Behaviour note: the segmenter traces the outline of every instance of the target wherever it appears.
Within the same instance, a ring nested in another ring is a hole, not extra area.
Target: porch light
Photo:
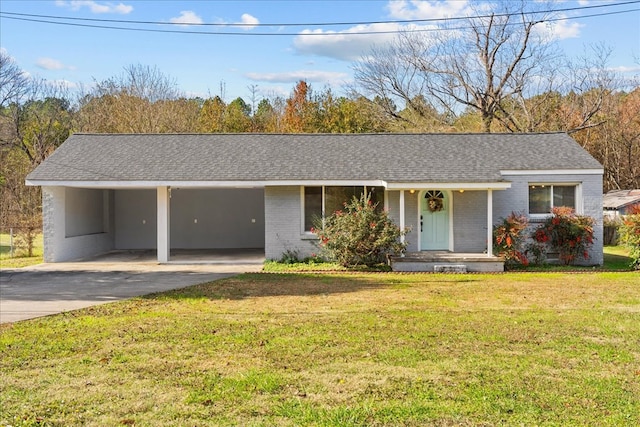
[[[465,190],[464,189],[460,189],[459,191],[460,193],[464,193]]]
[[[410,189],[409,192],[410,194],[414,194],[416,190],[414,189]]]

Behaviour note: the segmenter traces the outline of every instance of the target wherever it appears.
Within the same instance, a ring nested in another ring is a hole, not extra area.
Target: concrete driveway
[[[151,293],[181,288],[199,283],[220,279],[246,272],[259,271],[262,267],[263,257],[254,255],[243,257],[227,257],[214,262],[172,263],[160,265],[151,259],[134,254],[116,253],[83,262],[44,264],[18,269],[0,269],[0,323],[14,322],[111,302]]]

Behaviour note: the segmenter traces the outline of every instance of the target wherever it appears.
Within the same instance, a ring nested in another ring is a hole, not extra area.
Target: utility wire
[[[210,27],[283,27],[348,26],[382,24],[411,24],[435,22],[442,22],[462,20],[531,15],[576,11],[623,6],[640,3],[640,0],[632,0],[623,2],[565,8],[505,13],[457,17],[393,20],[367,21],[328,22],[320,23],[257,23],[253,24],[241,23],[193,23],[158,21],[131,20],[67,17],[63,16],[31,14],[12,12],[0,11],[0,15],[4,15],[8,18],[13,16],[15,19],[22,18],[36,22],[50,22],[43,19],[67,20],[72,21],[93,22],[127,24],[160,25],[177,26]]]
[[[205,35],[248,36],[350,36],[388,34],[467,30],[475,27],[431,27],[427,28],[415,27],[409,27],[391,30],[344,32],[298,32],[294,33],[276,32],[271,33],[259,32],[198,31],[159,29],[94,24],[70,22],[61,22],[37,18],[41,16],[47,19],[48,15],[36,15],[12,13],[0,11],[0,18],[22,21],[67,26],[127,31],[161,33]],[[570,17],[564,17],[541,19],[533,23],[537,24],[622,14],[640,11],[639,8],[607,12],[603,12]],[[472,17],[440,18],[429,20],[381,21],[370,21],[371,24],[392,23],[418,23],[439,21],[480,19],[489,17],[493,15],[480,15]],[[51,17],[57,19],[122,23],[136,23],[191,26],[196,24],[181,24],[147,21],[104,20],[85,18]],[[496,15],[492,16],[516,16],[545,13],[543,10],[538,12],[518,13]],[[640,3],[640,0],[614,4],[620,5]],[[242,27],[255,26],[247,23],[234,25]],[[603,5],[571,9],[585,9],[604,6]],[[309,26],[326,24],[288,24],[292,25],[304,25]],[[348,25],[350,24],[329,23],[328,25]],[[262,26],[275,26],[279,24],[262,24]],[[505,25],[522,25],[518,23],[508,23]],[[351,25],[360,25],[363,23],[351,23]],[[231,24],[216,24],[220,25],[231,26]],[[31,16],[35,18],[28,18],[22,16]]]

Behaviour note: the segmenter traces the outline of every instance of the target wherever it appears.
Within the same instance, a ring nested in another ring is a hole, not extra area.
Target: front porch
[[[393,271],[406,272],[504,272],[504,260],[500,257],[489,255],[486,253],[458,253],[446,251],[421,251],[407,253],[402,257],[392,257],[390,261],[391,265]]]

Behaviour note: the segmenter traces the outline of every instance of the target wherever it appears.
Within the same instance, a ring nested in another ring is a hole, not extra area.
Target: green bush
[[[561,261],[566,265],[575,263],[579,258],[588,259],[589,255],[588,251],[593,243],[593,226],[594,222],[593,218],[586,216],[576,215],[572,208],[565,207],[559,207],[552,210],[553,215],[545,220],[531,235],[532,239],[538,244],[547,246],[552,251],[558,252]]]
[[[360,265],[372,266],[386,261],[389,255],[402,253],[406,248],[406,243],[400,243],[400,237],[406,234],[407,230],[402,230],[392,222],[384,210],[377,209],[377,204],[372,203],[369,195],[362,195],[359,199],[355,197],[349,202],[345,202],[343,210],[339,210],[322,220],[317,220],[312,230],[318,237],[323,254],[327,259],[334,260],[344,267],[354,267]]]
[[[640,205],[635,205],[629,209],[628,214],[624,216],[620,229],[621,235],[621,240],[625,246],[629,248],[629,255],[632,260],[631,267],[635,269],[640,269]]]

